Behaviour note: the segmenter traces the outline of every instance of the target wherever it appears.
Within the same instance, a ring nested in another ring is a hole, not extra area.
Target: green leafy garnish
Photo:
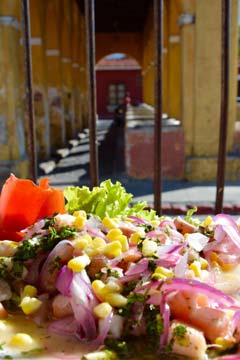
[[[185,218],[185,220],[189,222],[190,220],[191,222],[191,218],[193,214],[197,212],[197,208],[196,206],[192,208],[187,211]]]
[[[80,210],[84,210],[88,213],[96,215],[102,219],[106,216],[112,217],[123,216],[137,215],[137,216],[147,220],[153,220],[156,216],[155,210],[143,210],[147,206],[147,202],[138,202],[131,206],[133,195],[127,192],[120,182],[113,184],[109,179],[101,183],[99,187],[94,187],[91,191],[87,186],[77,187],[72,186],[68,187],[64,190],[64,195],[66,199],[66,210],[71,214],[75,211]]]

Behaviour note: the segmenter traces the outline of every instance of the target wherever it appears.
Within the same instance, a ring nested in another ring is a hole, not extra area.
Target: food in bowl
[[[239,285],[240,281],[240,235],[238,223],[229,215],[221,214],[201,220],[194,216],[195,209],[190,209],[185,217],[157,216],[154,210],[145,210],[146,203],[138,203],[131,205],[132,195],[127,193],[120,183],[112,184],[109,179],[91,190],[86,187],[67,187],[64,192],[51,188],[45,180],[38,186],[27,180],[20,180],[12,175],[3,187],[0,199],[0,290],[0,340],[0,357],[4,359],[41,359],[92,360],[131,359],[182,358],[199,360],[210,359],[239,359],[240,319]]]

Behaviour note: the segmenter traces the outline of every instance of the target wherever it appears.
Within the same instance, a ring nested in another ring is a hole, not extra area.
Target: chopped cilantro
[[[147,233],[154,230],[155,228],[153,226],[149,224],[144,224],[146,225],[143,225],[145,232],[147,232]]]
[[[16,278],[22,278],[23,271],[24,269],[23,263],[19,262],[21,261],[15,260],[17,261],[13,261],[12,275]]]
[[[5,258],[3,257],[1,258],[0,259],[0,277],[4,279],[6,279],[8,275],[9,271],[8,272],[8,267],[5,261]]]
[[[173,336],[178,339],[180,339],[184,338],[187,332],[186,326],[180,324],[176,326],[173,332]]]
[[[109,349],[115,351],[118,356],[122,358],[123,356],[127,356],[129,353],[129,349],[127,344],[126,341],[116,339],[112,338],[107,338],[105,342],[106,347]]]
[[[110,268],[108,268],[107,271],[107,276],[110,277],[119,278],[120,276],[118,272],[119,271],[114,270]]]
[[[23,261],[31,259],[36,258],[37,252],[40,247],[40,242],[38,238],[32,238],[34,239],[29,239],[22,241],[22,242],[18,247],[16,252],[13,257],[14,260],[21,260]]]
[[[148,269],[152,272],[154,272],[156,268],[156,265],[154,259],[149,259],[148,265]]]
[[[154,350],[157,350],[159,345],[159,339],[160,335],[164,332],[163,320],[159,310],[160,309],[153,305],[150,305],[146,311],[146,332],[147,334],[149,347]]]
[[[5,355],[3,359],[9,360],[14,358],[13,357],[9,355]]]
[[[124,317],[131,318],[133,305],[137,303],[145,303],[146,299],[146,296],[142,294],[138,293],[133,293],[133,292],[129,294],[127,298],[128,300],[127,304],[123,307],[118,310],[118,314]]]
[[[17,250],[13,258],[15,260],[19,260],[23,261],[36,258],[38,252],[41,251],[47,252],[52,250],[57,243],[62,240],[68,238],[75,236],[76,232],[76,228],[71,228],[68,226],[64,226],[57,230],[52,226],[48,226],[49,233],[41,237],[37,237],[25,240],[19,245]]]

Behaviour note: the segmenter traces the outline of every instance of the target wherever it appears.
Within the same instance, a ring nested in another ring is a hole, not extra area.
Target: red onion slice
[[[66,266],[63,266],[60,271],[57,278],[56,283],[56,287],[58,291],[62,294],[66,296],[69,296],[70,294],[70,288],[73,278],[73,271]]]

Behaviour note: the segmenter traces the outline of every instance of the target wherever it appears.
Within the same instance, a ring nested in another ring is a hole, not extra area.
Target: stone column
[[[65,134],[64,111],[63,105],[62,82],[61,64],[60,43],[60,31],[61,27],[60,8],[60,2],[57,0],[47,0],[45,4],[46,8],[45,15],[45,31],[46,47],[47,69],[48,93],[48,100],[50,116],[50,130],[51,152],[54,153],[56,149],[63,146],[65,141]]]
[[[21,96],[21,63],[20,59],[22,55],[20,41],[21,34],[20,13],[19,0],[0,0],[0,41],[1,45],[0,60],[0,180],[4,181],[11,171],[21,177],[28,177],[28,171],[29,163],[27,157],[24,126],[24,111],[23,102]]]
[[[50,130],[47,95],[47,72],[45,52],[45,47],[43,33],[44,20],[43,15],[44,8],[41,6],[42,2],[41,0],[30,0],[31,31],[32,66],[33,78],[34,100],[34,109],[36,125],[37,145],[37,151],[39,159],[44,160],[48,159],[50,155]]]

